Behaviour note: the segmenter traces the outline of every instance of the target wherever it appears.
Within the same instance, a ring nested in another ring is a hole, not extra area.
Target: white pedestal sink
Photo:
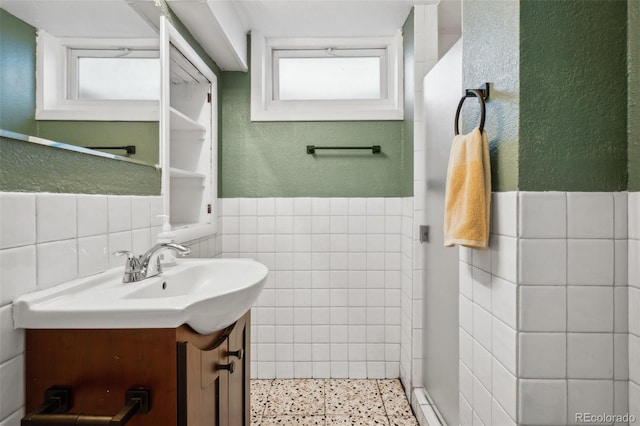
[[[199,333],[206,334],[219,330],[233,323],[249,310],[258,297],[264,285],[269,270],[261,263],[248,259],[179,259],[175,267],[167,268],[162,274],[138,282],[122,283],[123,267],[114,268],[100,274],[76,280],[51,288],[23,295],[12,303],[15,328],[57,329],[176,328],[186,323]]]

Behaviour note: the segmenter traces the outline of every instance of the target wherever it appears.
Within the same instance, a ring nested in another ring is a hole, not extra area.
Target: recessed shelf
[[[204,140],[204,132],[200,130],[184,130],[172,129],[170,133],[170,139],[172,143],[202,143]]]
[[[196,130],[202,132],[207,132],[205,127],[189,117],[172,107],[169,108],[170,113],[171,127],[171,132],[176,131],[188,130],[192,131]]]

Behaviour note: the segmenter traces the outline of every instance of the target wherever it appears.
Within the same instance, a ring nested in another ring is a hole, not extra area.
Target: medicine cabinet
[[[217,167],[217,77],[183,37],[165,17],[161,17],[160,30],[161,89],[160,104],[160,163],[162,171],[163,212],[167,216],[178,241],[185,241],[216,233]]]

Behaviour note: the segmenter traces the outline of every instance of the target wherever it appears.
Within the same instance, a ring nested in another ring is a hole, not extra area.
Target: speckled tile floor
[[[360,426],[375,425],[398,426],[418,426],[417,421],[412,412],[399,379],[379,380],[318,379],[277,379],[273,380],[251,380],[251,426],[291,425],[351,425]]]

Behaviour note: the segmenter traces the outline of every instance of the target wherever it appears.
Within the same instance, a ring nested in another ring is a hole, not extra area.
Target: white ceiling
[[[394,35],[403,25],[413,6],[419,4],[438,4],[439,33],[460,33],[460,0],[0,0],[0,7],[31,25],[59,37],[100,38],[152,38],[157,36],[161,9],[168,4],[188,27],[211,57],[225,70],[247,70],[246,33],[254,30],[266,37],[369,37]]]
[[[391,36],[401,28],[414,4],[432,4],[438,2],[430,0],[242,0],[235,0],[234,3],[240,15],[244,18],[246,27],[250,30],[256,30],[268,37],[351,37],[374,36]]]
[[[156,31],[143,20],[136,11],[131,8],[125,0],[0,0],[0,6],[5,10],[36,28],[43,29],[53,35],[61,37],[127,38],[145,38],[158,36]]]
[[[401,27],[414,4],[434,4],[438,0],[215,0],[220,2],[230,1],[235,7],[247,31],[254,30],[270,37],[325,37],[380,36],[392,35]],[[0,0],[0,7],[37,28],[42,28],[53,35],[67,37],[154,37],[157,32],[129,6],[130,0]]]

